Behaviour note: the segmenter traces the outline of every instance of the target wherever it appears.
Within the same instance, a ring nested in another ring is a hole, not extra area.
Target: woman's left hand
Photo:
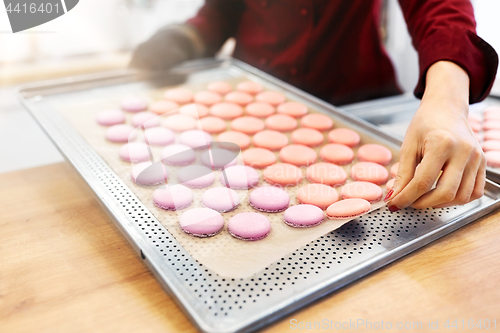
[[[468,113],[469,78],[466,72],[460,67],[453,63],[445,61],[440,61],[431,66],[427,73],[427,79],[425,92],[420,107],[414,116],[406,134],[400,153],[400,165],[393,188],[393,192],[387,200],[390,211],[395,211],[410,206],[414,208],[424,208],[431,207],[438,208],[456,205],[462,205],[479,198],[483,195],[485,183],[485,174],[486,160],[480,145],[467,121]],[[439,177],[435,189],[433,186]]]

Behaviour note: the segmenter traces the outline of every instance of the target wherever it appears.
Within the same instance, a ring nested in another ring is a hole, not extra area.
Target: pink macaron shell
[[[224,219],[220,213],[212,209],[208,208],[195,208],[187,211],[182,214],[179,220],[180,227],[184,232],[193,236],[200,237],[209,237],[213,236],[217,234],[223,229],[224,225]]]
[[[204,207],[210,208],[217,211],[222,213],[234,210],[240,203],[240,199],[238,193],[230,188],[224,187],[216,187],[208,189],[204,192],[202,196],[201,201]]]
[[[167,117],[161,122],[162,126],[176,132],[182,132],[195,129],[197,126],[197,120],[192,117],[188,115],[182,114],[175,114]]]
[[[256,241],[264,238],[270,233],[271,229],[271,224],[267,217],[261,214],[252,212],[244,212],[236,215],[231,218],[228,223],[228,230],[231,235],[236,238],[242,240]]]
[[[134,182],[139,185],[144,185],[148,186],[161,184],[166,182],[168,178],[168,171],[165,166],[161,163],[143,162],[133,166],[131,172],[131,177]]]
[[[482,148],[484,152],[493,151],[500,151],[500,140],[488,140],[483,142]]]
[[[255,189],[250,193],[249,200],[249,204],[255,209],[264,212],[271,213],[275,213],[280,212],[286,209],[289,205],[290,200],[289,196],[283,189],[273,186],[264,186]]]
[[[188,146],[180,144],[173,144],[164,148],[161,153],[161,157],[164,164],[168,165],[177,166],[183,166],[188,165],[195,161],[196,155],[193,149]]]
[[[347,199],[336,202],[329,206],[326,211],[326,214],[329,219],[351,219],[357,217],[366,213],[370,211],[371,207],[370,203],[366,200],[358,198],[354,198],[352,199]]]
[[[493,130],[500,130],[500,119],[492,119],[485,121],[482,126],[482,130],[484,131]],[[474,130],[472,131],[479,132],[475,130],[474,129],[471,125],[471,128]],[[472,123],[469,124],[472,125]]]
[[[309,166],[306,171],[306,178],[312,183],[320,183],[325,184],[330,186],[334,186],[341,185],[345,183],[347,179],[347,174],[344,168],[332,163],[316,163]]]
[[[188,207],[192,204],[194,196],[192,190],[180,184],[176,184],[174,185],[170,185],[166,187],[156,189],[153,193],[153,202],[156,206],[165,210],[173,210],[171,211],[180,210]]]
[[[131,122],[134,127],[139,127],[150,128],[154,127],[159,126],[161,122],[161,118],[156,114],[152,112],[146,111],[142,112],[140,112],[132,116]]]
[[[203,91],[195,94],[194,98],[194,102],[206,105],[206,106],[210,106],[214,104],[219,103],[222,101],[222,97],[220,94],[210,91]]]
[[[207,116],[209,114],[209,110],[208,107],[202,104],[190,103],[192,104],[187,104],[179,108],[179,113],[183,115],[187,115],[192,117],[196,119],[200,119]]]
[[[235,103],[227,102],[223,102],[221,103],[217,103],[211,106],[209,110],[210,114],[213,116],[218,117],[225,120],[229,120],[242,116],[244,113],[244,109],[239,105]]]
[[[233,103],[241,106],[245,106],[252,102],[253,102],[253,96],[245,92],[237,91],[233,91],[225,95],[224,100],[227,102]]]
[[[113,125],[107,128],[105,132],[105,136],[108,141],[115,143],[126,143],[130,141],[135,141],[137,134],[132,126],[125,124],[119,124],[117,125]]]
[[[166,91],[164,95],[165,99],[173,101],[179,104],[184,104],[192,102],[193,98],[194,97],[192,92],[188,89],[178,87],[180,88],[173,88]]]
[[[337,128],[332,130],[328,134],[328,141],[332,143],[336,143],[345,145],[352,148],[356,146],[360,143],[361,139],[359,134],[353,130],[345,128]]]
[[[150,145],[155,146],[165,146],[171,144],[175,142],[175,134],[170,130],[166,128],[160,127],[154,127],[144,130],[144,142]]]
[[[260,177],[259,173],[253,168],[248,166],[238,165],[234,165],[226,168],[221,173],[220,177],[220,181],[223,185],[233,189],[249,189],[256,186],[258,184]]]
[[[256,101],[268,103],[274,106],[278,106],[280,104],[284,103],[286,100],[285,96],[281,93],[273,91],[265,91],[256,95]]]
[[[150,152],[148,146],[144,143],[136,142],[132,142],[123,145],[119,151],[119,156],[123,161],[136,163],[143,162],[150,160]]]
[[[109,126],[126,123],[125,122],[126,120],[124,112],[120,110],[107,110],[101,112],[97,115],[96,120],[99,125],[105,126]]]
[[[228,167],[237,164],[237,157],[239,151],[233,151],[225,149],[219,148],[211,148],[206,150],[201,154],[200,159],[201,163],[206,166],[212,169],[212,170],[216,170],[220,169],[224,167]]]
[[[279,105],[278,105],[277,109],[277,113],[284,114],[297,118],[299,118],[307,114],[308,112],[308,108],[304,104],[297,102],[286,102]]]
[[[339,165],[344,165],[348,164],[352,162],[354,158],[354,151],[350,147],[343,144],[337,143],[331,143],[323,146],[320,150],[320,156],[322,160]]]
[[[500,130],[491,130],[483,132],[483,138],[485,141],[492,140],[500,140]]]
[[[361,181],[354,181],[343,186],[341,190],[341,195],[342,199],[359,198],[364,199],[372,203],[378,202],[378,201],[382,200],[383,190],[377,185],[373,183]]]
[[[470,112],[468,116],[468,121],[474,121],[480,123],[482,122],[483,118],[480,114],[476,113],[474,113]]]
[[[493,167],[500,167],[500,151],[488,151],[485,153],[487,164],[488,166]]]
[[[492,105],[485,108],[483,112],[485,118],[490,116],[491,115],[496,114],[500,114],[500,106],[496,105]]]
[[[121,103],[121,109],[125,111],[134,113],[147,110],[148,106],[148,103],[143,98],[136,96],[130,96],[125,98],[124,98]]]
[[[210,134],[201,130],[190,130],[182,133],[179,137],[179,143],[180,143],[195,149],[199,147],[203,147],[208,145],[208,144],[212,142],[212,138]]]
[[[392,152],[387,148],[381,145],[377,144],[365,144],[360,147],[357,152],[357,156],[360,161],[377,163],[383,165],[387,165],[391,163],[392,157]]]
[[[262,102],[255,102],[248,104],[245,108],[245,110],[247,115],[259,118],[265,118],[275,113],[275,107],[268,103]]]
[[[398,162],[397,162],[393,164],[390,169],[390,176],[393,178],[395,178],[398,172],[400,163]]]
[[[209,91],[217,93],[221,95],[224,95],[232,91],[233,90],[232,86],[228,83],[223,81],[216,81],[209,84],[208,83],[207,90]]]
[[[389,177],[389,173],[386,168],[381,165],[377,163],[371,162],[358,162],[352,166],[351,171],[351,178],[358,181],[364,181],[371,182],[378,185],[381,185],[386,183]]]
[[[286,224],[292,227],[299,228],[313,227],[318,225],[322,223],[324,219],[324,215],[323,210],[316,206],[308,204],[300,204],[293,206],[289,207],[284,213],[283,217]]]
[[[243,81],[239,83],[238,82],[236,89],[243,92],[253,95],[260,93],[263,89],[262,85],[259,84],[255,82],[249,81]]]
[[[164,100],[158,100],[160,101],[155,101],[151,104],[150,108],[151,112],[152,112],[158,115],[162,115],[168,113],[175,113],[174,110],[178,110],[179,106],[177,102]]]
[[[211,169],[201,165],[191,165],[183,168],[178,172],[177,176],[178,182],[188,187],[193,188],[204,188],[208,187],[214,183],[215,179],[215,175]]]

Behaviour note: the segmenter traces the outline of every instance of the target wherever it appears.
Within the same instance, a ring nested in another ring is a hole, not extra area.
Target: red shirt
[[[396,82],[394,70],[379,35],[379,19],[381,11],[381,0],[208,0],[195,17],[187,22],[199,32],[207,47],[209,54],[214,54],[229,37],[235,37],[237,41],[234,57],[250,64],[325,100],[337,105],[397,94],[401,92]],[[498,63],[498,57],[493,49],[476,35],[473,9],[469,0],[399,0],[415,47],[419,54],[420,78],[415,91],[416,97],[422,97],[425,86],[425,72],[435,62],[441,60],[453,61],[467,71],[471,80],[470,103],[477,102],[487,97],[494,80]]]

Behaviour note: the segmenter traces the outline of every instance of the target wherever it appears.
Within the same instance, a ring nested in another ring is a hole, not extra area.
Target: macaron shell
[[[115,143],[125,143],[136,140],[137,135],[135,130],[132,126],[125,124],[119,124],[117,125],[113,125],[107,128],[105,132],[105,136],[108,141]]]
[[[226,93],[224,100],[227,102],[234,103],[238,105],[243,106],[247,105],[252,102],[254,100],[253,96],[245,92],[239,91],[234,91],[227,94]]]
[[[236,89],[243,92],[253,95],[255,95],[263,91],[263,86],[255,82],[249,81],[243,81],[239,83],[238,82]]]
[[[255,117],[249,116],[244,116],[236,118],[232,121],[230,126],[232,130],[241,132],[250,135],[252,135],[260,131],[264,130],[265,126],[263,121]]]
[[[233,143],[239,146],[241,150],[243,150],[249,147],[251,143],[251,140],[249,136],[243,133],[235,131],[227,131],[218,135],[217,140],[219,142],[226,142]]]
[[[370,211],[371,207],[370,203],[366,200],[357,198],[353,199],[347,199],[336,202],[329,206],[326,211],[326,214],[329,219],[350,219],[364,214]]]
[[[266,181],[271,184],[275,184],[284,186],[291,185],[297,185],[302,180],[303,176],[302,171],[296,166],[291,164],[285,163],[277,163],[266,168],[263,173],[263,176]]]
[[[180,115],[181,114],[190,116],[196,119],[200,119],[209,115],[209,111],[208,107],[202,104],[193,103],[182,106],[179,110]]]
[[[120,158],[124,161],[136,163],[143,162],[150,160],[150,152],[148,147],[146,144],[137,142],[132,142],[124,145],[120,148],[119,153]]]
[[[351,171],[351,178],[358,181],[365,181],[374,183],[378,185],[384,184],[388,181],[389,174],[386,168],[381,165],[377,163],[371,162],[358,162],[352,166]]]
[[[203,193],[201,201],[204,207],[210,208],[219,212],[226,212],[234,210],[240,203],[240,198],[237,192],[229,188],[225,187],[215,187],[207,190]]]
[[[245,108],[246,114],[250,116],[253,116],[259,118],[265,118],[275,113],[275,108],[271,104],[262,102],[255,102],[248,104]]]
[[[156,163],[152,164],[151,162],[143,162],[133,166],[131,172],[131,178],[136,184],[149,186],[154,185],[162,184],[166,182],[168,178],[168,171],[162,163]]]
[[[290,116],[282,114],[276,114],[270,116],[266,118],[265,123],[266,127],[270,130],[272,130],[282,132],[286,132],[294,130],[297,126],[298,123],[296,119]]]
[[[311,165],[315,162],[317,158],[317,154],[312,148],[302,145],[294,144],[296,145],[290,145],[283,147],[280,151],[279,156],[282,162],[292,164],[296,166],[307,166]]]
[[[109,126],[126,123],[125,122],[126,120],[124,112],[120,110],[107,110],[101,112],[97,115],[96,120],[99,125],[105,126]]]
[[[301,118],[301,126],[304,127],[311,128],[315,129],[319,131],[323,131],[330,130],[334,125],[334,123],[332,119],[326,115],[314,113],[315,114],[309,114]]]
[[[399,169],[399,162],[397,162],[393,164],[390,169],[390,176],[393,178],[395,178]]]
[[[256,101],[268,103],[274,106],[278,106],[280,104],[284,103],[286,99],[284,95],[278,92],[272,91],[265,91],[256,95],[255,100],[256,98]]]
[[[246,212],[244,213],[240,213],[234,216],[229,220],[228,225],[228,230],[231,235],[237,239],[253,241],[259,240],[264,238],[270,233],[271,229],[271,224],[267,217],[261,214],[252,212]]]
[[[178,172],[177,176],[178,182],[188,187],[193,188],[204,188],[208,187],[213,184],[215,180],[215,176],[211,169],[207,167],[200,165],[191,165],[183,168]]]
[[[296,195],[299,203],[306,204],[310,204],[318,207],[324,210],[333,203],[339,201],[339,195],[335,189],[327,185],[314,183],[315,184],[309,184],[302,187],[298,190]]]
[[[160,127],[152,127],[154,128],[149,128],[144,131],[144,142],[149,145],[156,146],[165,146],[171,144],[175,142],[175,134],[170,130],[166,128]]]
[[[310,147],[314,147],[319,145],[323,143],[324,137],[322,133],[314,129],[306,128],[299,128],[292,132],[291,137],[293,143],[305,145]]]
[[[139,127],[150,128],[154,127],[159,126],[161,121],[160,117],[156,114],[152,112],[146,111],[142,112],[140,112],[133,115],[131,121],[133,127]]]
[[[194,97],[192,91],[186,88],[172,88],[174,89],[170,89],[165,92],[164,97],[168,100],[174,101],[175,102],[179,104],[184,104],[192,102]]]
[[[284,210],[289,206],[290,198],[286,192],[280,188],[272,186],[264,186],[255,189],[250,193],[249,198],[249,204],[254,208],[261,211],[271,213],[275,213],[280,212]]]
[[[323,146],[320,151],[320,156],[322,160],[339,165],[344,165],[348,164],[352,162],[354,158],[354,154],[353,150],[349,147],[345,145],[337,143],[331,143]]]
[[[271,130],[265,130],[255,134],[253,137],[253,143],[256,147],[265,148],[272,151],[277,151],[288,145],[289,140],[288,140],[287,136],[280,132]]]
[[[297,102],[287,102],[280,104],[277,108],[277,112],[280,114],[285,114],[291,116],[295,118],[299,118],[307,114],[308,113],[308,109],[304,104]]]
[[[161,153],[161,157],[164,164],[168,165],[177,166],[184,166],[190,164],[195,161],[196,155],[192,148],[188,146],[180,144],[174,144],[164,148]]]
[[[151,112],[160,115],[173,111],[179,108],[179,104],[173,101],[160,100],[152,103],[150,107]]]
[[[242,116],[244,113],[244,109],[239,105],[234,103],[226,102],[221,102],[223,103],[218,103],[211,106],[209,110],[210,114],[213,116],[221,118],[225,120],[229,120]]]
[[[337,128],[332,130],[328,134],[328,141],[332,143],[336,143],[345,145],[352,148],[356,146],[360,143],[361,139],[359,134],[353,130],[346,128]]]
[[[186,233],[198,237],[210,237],[215,235],[219,233],[222,229],[224,225],[224,219],[220,213],[214,210],[207,208],[195,208],[187,211],[182,214],[179,220],[180,228]]]
[[[197,103],[203,104],[207,106],[211,106],[222,101],[222,97],[220,94],[210,91],[201,91],[203,92],[199,92],[194,95],[194,102]]]
[[[260,176],[258,172],[253,168],[248,166],[236,165],[225,168],[221,173],[220,178],[220,182],[225,186],[229,187],[233,189],[249,189],[256,186],[260,180]]]
[[[500,151],[500,140],[486,140],[488,141],[484,141],[482,145],[482,148],[484,152],[493,151]]]
[[[227,125],[225,121],[222,119],[218,117],[210,116],[208,116],[201,119],[200,120],[198,126],[199,129],[211,134],[217,134],[222,132],[226,130]]]
[[[190,130],[182,133],[179,137],[179,143],[195,149],[199,147],[204,147],[208,145],[208,144],[212,142],[212,138],[210,134],[201,130]]]
[[[153,193],[153,202],[156,206],[165,210],[175,211],[176,210],[180,210],[188,207],[192,204],[194,196],[192,190],[180,184],[173,185],[169,185],[163,188],[156,189]]]
[[[344,184],[347,179],[347,174],[345,170],[341,167],[337,165],[330,163],[315,163],[307,168],[306,175],[308,180],[314,183],[322,183],[331,186],[335,186]]]
[[[161,122],[162,126],[176,132],[181,132],[194,129],[196,128],[197,122],[193,117],[183,114],[175,114],[167,117]]]
[[[220,94],[220,95],[224,95],[232,91],[233,90],[232,86],[229,83],[222,81],[211,82],[207,87],[207,90],[213,92]]]
[[[374,203],[382,200],[383,190],[377,185],[373,183],[361,181],[354,181],[343,186],[341,190],[341,195],[342,199],[360,198],[369,201],[370,203]]]
[[[268,149],[262,148],[251,148],[244,151],[242,155],[245,164],[257,169],[261,169],[271,165],[276,162],[276,155]]]
[[[360,161],[380,163],[378,164],[385,165],[389,165],[392,159],[392,155],[391,151],[387,148],[381,145],[377,144],[367,144],[360,146],[357,152],[357,156]]]
[[[493,167],[500,167],[500,151],[488,151],[485,153],[487,164],[488,166]]]
[[[122,100],[121,105],[122,110],[129,112],[135,113],[136,112],[144,111],[148,108],[148,104],[147,101],[140,97],[134,96],[130,96],[125,98]]]
[[[301,204],[299,205],[291,206],[285,211],[283,217],[286,224],[292,227],[299,228],[313,227],[318,225],[322,223],[324,219],[324,215],[323,210],[313,205],[305,204]]]

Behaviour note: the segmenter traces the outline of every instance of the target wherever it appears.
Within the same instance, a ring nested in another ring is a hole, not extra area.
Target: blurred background
[[[128,61],[130,52],[136,45],[150,36],[159,28],[167,24],[180,23],[194,15],[202,4],[204,0],[82,0],[71,12],[41,26],[16,34],[11,33],[6,11],[0,9],[0,85],[42,78],[104,70],[123,67]],[[385,43],[397,70],[399,82],[405,91],[411,91],[417,80],[417,56],[412,46],[400,8],[396,0],[385,0],[385,13],[381,29],[385,37]],[[500,12],[500,0],[473,0],[478,26],[478,34],[500,51],[500,22],[497,17]]]

